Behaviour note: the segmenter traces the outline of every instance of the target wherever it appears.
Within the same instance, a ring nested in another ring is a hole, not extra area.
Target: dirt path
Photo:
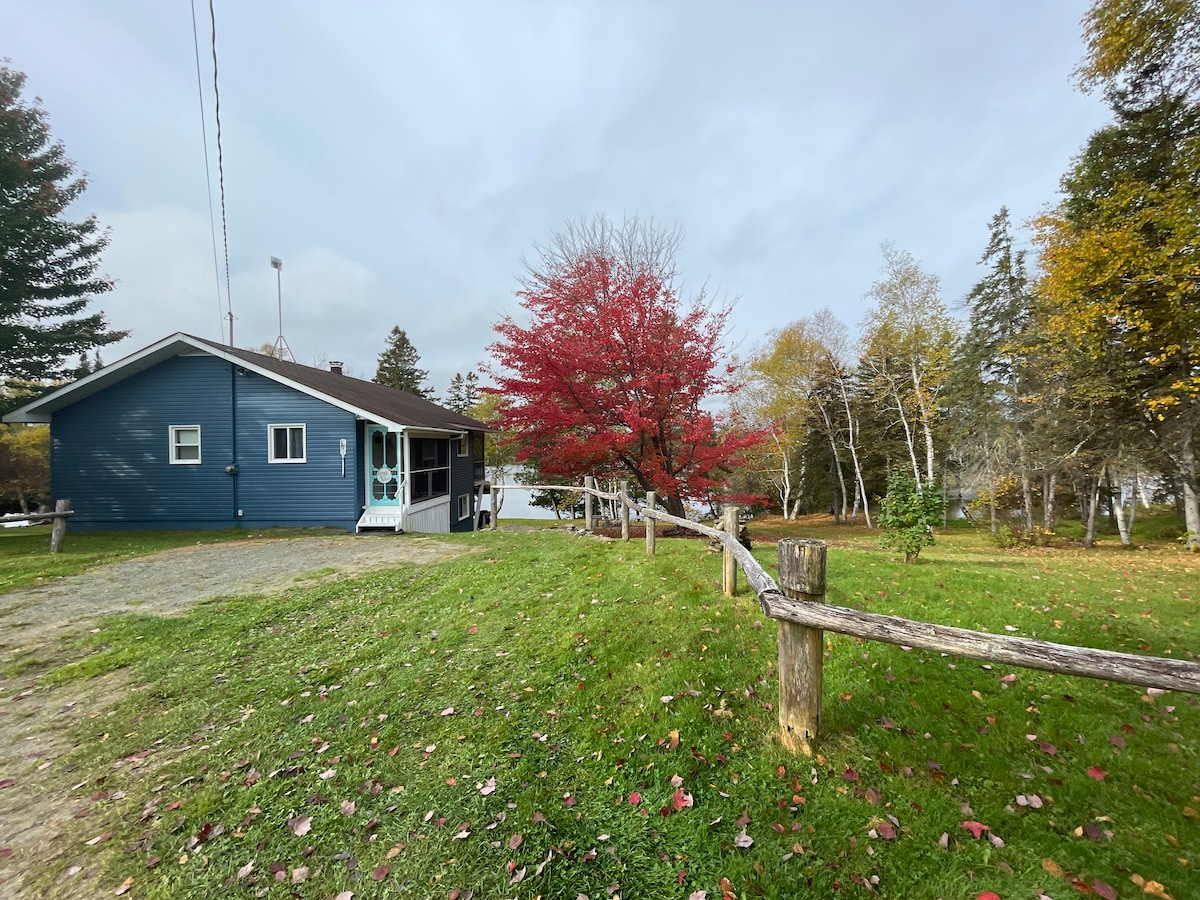
[[[86,633],[102,616],[123,612],[164,615],[180,614],[198,601],[211,597],[273,592],[401,564],[437,562],[468,552],[465,547],[419,536],[360,535],[331,537],[241,541],[178,549],[110,565],[0,596],[0,673],[0,709],[0,898],[32,896],[21,889],[26,875],[51,862],[70,858],[73,851],[67,839],[77,815],[86,813],[87,803],[76,800],[69,774],[57,770],[54,759],[72,748],[64,734],[78,720],[102,717],[127,686],[122,673],[48,688],[40,684],[40,676],[60,659],[59,638]],[[61,896],[93,897],[96,886],[84,870],[63,884]]]

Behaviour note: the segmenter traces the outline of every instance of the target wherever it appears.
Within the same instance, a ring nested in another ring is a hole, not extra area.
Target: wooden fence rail
[[[17,522],[21,521],[40,522],[52,519],[51,544],[50,548],[52,553],[61,552],[66,533],[66,524],[67,518],[73,515],[74,511],[69,509],[70,503],[69,499],[59,499],[56,503],[54,512],[7,516],[3,518],[0,522]]]
[[[492,486],[498,488],[571,490],[622,503],[623,508],[636,510],[646,519],[647,554],[654,554],[654,522],[662,522],[692,531],[721,542],[727,560],[736,560],[757,598],[764,614],[779,624],[780,723],[782,743],[791,750],[811,754],[819,733],[824,631],[984,661],[1200,695],[1200,662],[1123,653],[940,625],[824,604],[826,545],[820,541],[784,539],[779,542],[779,571],[787,590],[781,588],[737,538],[736,509],[726,517],[723,529],[712,528],[656,509],[653,491],[642,506],[630,497],[624,484],[616,494],[601,492],[591,480],[584,486]],[[729,596],[736,590],[735,578],[723,567],[723,584]]]

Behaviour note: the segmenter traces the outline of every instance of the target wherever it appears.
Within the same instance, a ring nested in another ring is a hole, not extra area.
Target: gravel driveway
[[[176,549],[88,570],[83,574],[56,579],[37,586],[0,595],[0,628],[5,655],[27,651],[31,643],[37,643],[110,613],[128,611],[164,615],[179,613],[198,600],[220,596],[281,591],[298,583],[327,579],[400,564],[442,561],[467,552],[465,547],[422,536],[385,534],[366,534],[286,539],[253,539]]]

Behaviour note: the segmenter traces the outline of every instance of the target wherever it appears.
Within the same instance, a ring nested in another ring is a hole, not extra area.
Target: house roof
[[[220,358],[353,413],[362,418],[398,429],[411,428],[459,434],[466,430],[493,431],[489,426],[410,393],[368,381],[278,359],[243,349],[229,347],[184,333],[176,333],[16,409],[3,417],[4,422],[49,422],[54,412],[88,397],[118,382],[176,356],[201,352]]]

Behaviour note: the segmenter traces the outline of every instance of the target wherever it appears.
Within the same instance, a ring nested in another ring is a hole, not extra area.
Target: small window
[[[287,425],[268,425],[269,439],[269,463],[306,463],[306,426],[302,424],[291,424]]]
[[[470,518],[471,514],[471,494],[462,494],[458,496],[458,518],[461,520]]]
[[[456,441],[457,447],[457,456],[462,457],[469,457],[471,454],[471,446],[469,438],[464,436]]]
[[[199,425],[169,426],[170,464],[197,465],[201,463],[201,429]]]

